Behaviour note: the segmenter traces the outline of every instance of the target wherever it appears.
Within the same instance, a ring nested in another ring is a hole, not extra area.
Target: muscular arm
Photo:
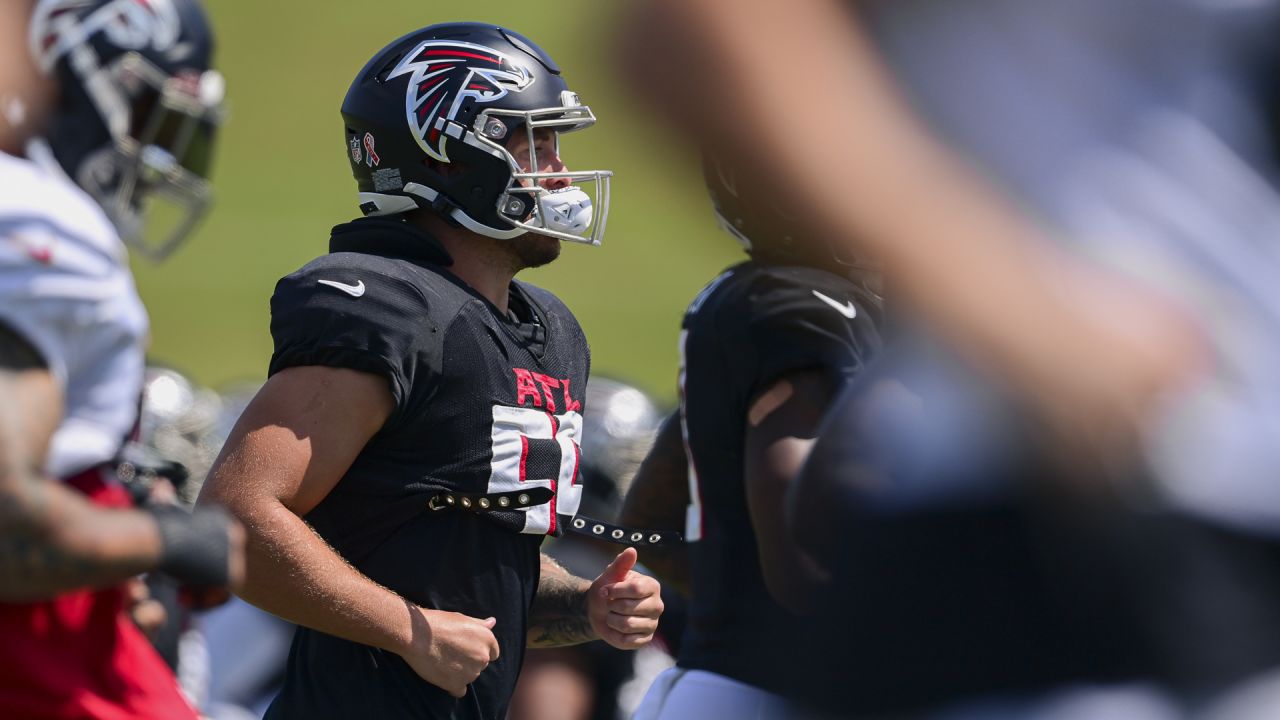
[[[744,482],[750,516],[757,539],[759,561],[767,587],[776,601],[797,613],[804,612],[815,591],[827,578],[816,563],[796,545],[787,532],[785,513],[787,490],[797,476],[810,452],[817,429],[832,393],[827,380],[817,371],[795,372],[777,381],[754,399],[748,413],[745,431]]]
[[[41,358],[24,339],[0,325],[0,415],[0,601],[25,601],[44,598],[75,588],[108,586],[155,567],[161,556],[160,534],[154,519],[141,512],[98,508],[74,491],[44,477],[42,468],[51,436],[58,426],[62,401],[60,390]]]
[[[529,618],[529,630],[527,636],[527,646],[532,648],[571,645],[599,639],[591,625],[588,614],[588,594],[592,582],[573,575],[544,553],[541,557],[541,574]]]
[[[386,382],[375,375],[325,367],[295,367],[280,372],[270,378],[241,416],[212,468],[200,494],[199,503],[224,505],[244,524],[248,535],[246,579],[241,595],[246,600],[287,620],[353,641],[398,652],[412,642],[414,614],[405,600],[369,579],[348,564],[301,519],[329,493],[392,410],[393,402]]]
[[[500,654],[491,618],[482,620],[455,613],[422,609],[369,579],[349,564],[301,519],[332,490],[370,439],[382,427],[394,405],[387,381],[374,375],[345,369],[308,366],[288,368],[271,377],[241,416],[204,484],[199,502],[224,505],[244,523],[248,535],[246,583],[241,595],[248,601],[280,617],[329,634],[400,654],[421,677],[462,698],[468,684]]]
[[[685,455],[678,413],[673,413],[660,428],[653,446],[640,466],[624,500],[619,519],[620,524],[641,529],[675,529],[684,527],[686,509],[689,503],[688,461]],[[687,553],[683,546],[646,548],[643,562],[667,585],[687,595],[689,586]]]

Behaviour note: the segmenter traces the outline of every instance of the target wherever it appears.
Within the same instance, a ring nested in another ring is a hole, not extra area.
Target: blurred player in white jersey
[[[122,238],[142,239],[147,198],[160,196],[189,210],[180,225],[146,250],[163,256],[193,225],[208,203],[205,169],[224,91],[220,75],[209,69],[213,41],[206,17],[196,0],[43,0],[33,5],[27,34],[30,58],[51,101],[47,112],[34,114],[30,94],[1,93],[0,174],[0,398],[0,559],[0,709],[12,717],[189,718],[196,716],[161,659],[122,611],[127,602],[118,584],[141,572],[164,571],[196,588],[226,587],[242,573],[242,535],[223,514],[204,512],[190,516],[177,509],[127,510],[130,497],[112,474],[117,454],[136,426],[148,319],[134,286]],[[22,143],[34,124],[39,135]]]

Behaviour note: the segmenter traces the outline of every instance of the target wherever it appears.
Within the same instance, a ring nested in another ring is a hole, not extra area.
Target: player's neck
[[[500,245],[498,241],[453,225],[430,212],[409,213],[406,219],[425,230],[438,240],[453,259],[449,271],[488,300],[503,314],[508,312],[509,290],[510,284],[519,267],[512,257],[509,248]]]
[[[490,243],[478,242],[471,239],[462,239],[456,242],[441,240],[453,258],[453,263],[448,270],[481,295],[487,299],[504,315],[508,312],[509,289],[516,270],[509,268],[505,257],[496,257],[491,251]]]

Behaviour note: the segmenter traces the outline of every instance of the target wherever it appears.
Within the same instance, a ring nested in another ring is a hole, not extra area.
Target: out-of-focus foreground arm
[[[0,413],[0,601],[27,601],[52,597],[58,593],[76,588],[109,586],[156,567],[161,557],[161,537],[155,519],[142,512],[97,508],[79,494],[42,474],[49,442],[61,419],[62,391],[37,352],[22,338],[0,325]]]
[[[971,361],[1034,405],[1066,440],[1112,457],[1131,448],[1135,432],[1165,394],[1190,382],[1203,366],[1204,354],[1199,332],[1171,302],[1065,256],[1013,203],[929,133],[908,106],[847,2],[832,0],[780,3],[767,0],[650,0],[636,5],[625,21],[624,65],[658,111],[676,112],[699,144],[752,164],[802,217],[815,218],[821,233],[884,263],[895,298]]]

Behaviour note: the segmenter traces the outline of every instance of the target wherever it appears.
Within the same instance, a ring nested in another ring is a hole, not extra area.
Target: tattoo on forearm
[[[1,494],[0,528],[0,599],[18,601],[45,597],[79,587],[99,587],[115,583],[146,569],[151,560],[145,551],[104,554],[88,543],[66,543],[54,529],[65,523],[95,523],[111,511],[94,509],[83,499],[73,495],[73,491],[39,478],[19,481],[19,488]],[[111,517],[108,521],[124,530],[123,517]],[[10,477],[0,481],[12,484],[15,478]],[[146,521],[139,515],[137,522]]]
[[[47,597],[76,587],[109,585],[146,569],[149,560],[145,549],[126,541],[137,536],[139,525],[148,522],[143,516],[97,509],[75,491],[43,477],[41,467],[49,436],[58,423],[60,406],[34,351],[16,344],[0,345],[0,395],[9,401],[0,405],[0,600],[18,601]],[[103,550],[104,531],[126,540]],[[0,327],[0,338],[14,338]]]
[[[543,555],[540,578],[530,615],[530,623],[527,641],[528,647],[552,647],[577,644],[597,639],[588,617],[588,593],[590,582],[571,574],[549,557]]]

